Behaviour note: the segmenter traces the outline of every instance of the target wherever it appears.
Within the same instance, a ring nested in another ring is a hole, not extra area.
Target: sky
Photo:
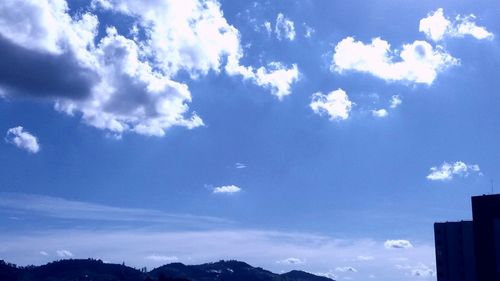
[[[259,1],[197,0],[9,0],[0,2],[0,206],[0,258],[20,265],[41,264],[63,258],[95,258],[149,269],[171,262],[194,264],[234,258],[278,273],[298,269],[342,280],[435,280],[433,222],[471,219],[470,196],[499,191],[500,100],[497,96],[500,69],[499,20],[500,6],[494,1],[360,1],[293,0]]]

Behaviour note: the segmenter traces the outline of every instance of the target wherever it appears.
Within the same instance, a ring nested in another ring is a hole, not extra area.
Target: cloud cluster
[[[455,175],[456,176],[463,177],[467,177],[469,174],[474,173],[481,175],[480,168],[477,164],[467,164],[461,161],[457,161],[453,163],[444,162],[440,167],[435,166],[430,168],[430,172],[427,176],[427,179],[433,181],[445,181],[453,179]]]
[[[400,51],[393,50],[388,42],[379,38],[375,38],[370,43],[366,44],[360,41],[356,41],[353,37],[347,37],[339,42],[336,46],[332,62],[331,69],[339,73],[343,73],[346,71],[355,71],[368,73],[387,81],[405,81],[413,83],[432,84],[439,72],[458,64],[458,60],[453,57],[445,51],[442,47],[438,46],[434,47],[427,42],[417,40],[410,44],[404,44]]]
[[[313,112],[320,115],[327,114],[330,120],[344,120],[348,118],[353,104],[349,99],[347,93],[340,88],[325,95],[319,92],[312,95],[310,105],[309,105]]]
[[[31,1],[13,0],[0,2],[0,45],[4,51],[0,55],[0,66],[14,65],[19,66],[9,73],[0,73],[0,88],[3,94],[12,97],[21,95],[53,101],[57,110],[72,115],[79,115],[86,124],[108,131],[118,136],[128,131],[149,136],[163,136],[168,129],[174,126],[193,128],[205,125],[202,119],[188,108],[192,98],[187,83],[175,80],[179,72],[186,72],[193,80],[210,72],[219,73],[224,69],[228,75],[240,75],[258,85],[270,89],[272,93],[281,98],[289,94],[291,84],[298,80],[299,73],[296,64],[289,68],[278,62],[257,68],[241,65],[240,60],[244,55],[238,30],[226,21],[217,0],[158,1],[148,2],[133,0],[92,0],[93,12],[73,13],[65,0],[50,0]],[[113,17],[132,19],[129,33],[121,31],[128,26],[114,27],[108,23],[106,17],[100,17],[103,11],[110,11]],[[98,34],[99,26],[108,26],[103,35]]]
[[[408,274],[406,274],[414,277],[434,277],[435,275],[435,271],[428,266],[422,263],[420,263],[416,265],[396,265],[396,268],[403,270],[407,270]]]
[[[21,126],[19,126],[12,128],[8,129],[5,139],[6,142],[12,144],[21,149],[25,150],[30,153],[38,153],[40,149],[40,145],[39,145],[37,137],[32,134],[28,132]]]
[[[458,15],[454,19],[450,19],[445,16],[442,8],[440,8],[428,14],[427,17],[420,20],[419,31],[424,33],[428,38],[434,41],[439,41],[444,39],[447,37],[463,37],[467,35],[471,36],[479,40],[492,40],[495,35],[482,26],[478,26],[475,22],[476,16],[472,14],[466,16]]]
[[[406,249],[413,248],[413,246],[410,241],[406,240],[387,240],[386,242],[385,240],[384,247],[387,249]]]

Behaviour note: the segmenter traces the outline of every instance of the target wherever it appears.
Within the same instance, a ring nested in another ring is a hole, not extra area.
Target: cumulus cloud
[[[428,38],[434,41],[440,41],[447,37],[462,37],[469,35],[479,40],[485,40],[483,39],[491,40],[495,35],[482,26],[478,26],[475,22],[476,16],[472,14],[464,16],[458,14],[454,19],[450,19],[445,16],[442,8],[440,8],[428,14],[427,17],[420,20],[419,31],[424,33]]]
[[[296,265],[305,263],[305,261],[304,260],[297,258],[291,257],[282,260],[278,260],[277,263],[283,264]]]
[[[175,78],[180,71],[185,71],[193,80],[212,72],[218,74],[225,68],[227,75],[240,75],[260,86],[270,89],[272,93],[280,98],[290,93],[291,84],[298,80],[298,66],[286,67],[277,61],[256,69],[239,63],[245,54],[241,45],[239,31],[227,22],[217,1],[201,0],[147,2],[135,0],[93,0],[92,4],[94,13],[71,13],[65,0],[50,0],[31,1],[13,0],[0,2],[0,45],[3,51],[0,57],[0,80],[0,91],[3,96],[16,96],[23,95],[53,101],[57,110],[72,115],[80,116],[85,123],[118,136],[124,133],[129,132],[152,136],[163,136],[168,129],[175,126],[185,127],[189,129],[205,125],[200,117],[189,109],[192,98],[188,86]],[[115,28],[98,17],[104,10],[113,12],[113,16],[120,17],[124,16],[134,19],[131,33],[122,34]],[[103,36],[97,37],[99,25],[108,27]],[[17,65],[16,71],[6,71],[8,65]]]
[[[270,62],[267,66],[256,69],[250,66],[244,66],[239,64],[240,55],[235,56],[231,56],[228,58],[228,62],[225,68],[226,72],[231,75],[241,75],[245,80],[249,80],[258,85],[264,87],[271,89],[271,93],[276,96],[280,100],[291,93],[291,85],[299,80],[299,75],[300,73],[296,64],[292,64],[292,66],[288,67],[281,63],[277,62]]]
[[[402,100],[399,95],[394,95],[391,97],[390,104],[390,108],[396,108],[402,104]]]
[[[387,240],[386,242],[385,240],[384,247],[387,249],[406,249],[413,248],[413,246],[410,241],[406,240]]]
[[[410,44],[404,44],[400,51],[392,50],[390,44],[386,41],[379,38],[373,39],[371,43],[366,44],[351,37],[347,37],[339,42],[336,46],[331,67],[332,70],[341,73],[348,71],[355,71],[368,73],[387,81],[405,81],[413,83],[432,84],[438,73],[452,66],[457,65],[459,61],[446,52],[442,47],[438,46],[434,47],[427,42],[417,40]]]
[[[49,254],[45,251],[40,251],[39,254],[43,256],[48,256]]]
[[[344,120],[348,118],[350,112],[353,105],[345,91],[340,88],[325,95],[319,92],[312,95],[310,106],[314,113],[321,115],[326,114],[329,116],[330,120]]]
[[[443,181],[450,180],[454,178],[454,176],[465,177],[472,173],[476,173],[481,175],[480,168],[477,164],[467,164],[461,161],[456,162],[452,163],[445,162],[440,166],[430,167],[430,174],[426,175],[428,180],[437,181]]]
[[[276,19],[275,30],[276,37],[280,40],[287,39],[291,41],[295,39],[296,34],[295,29],[294,22],[285,17],[282,13],[279,13]]]
[[[73,257],[73,254],[68,250],[63,249],[61,250],[57,250],[56,253],[58,257],[64,258],[68,258]]]
[[[35,153],[39,152],[40,148],[37,137],[30,133],[24,130],[23,126],[18,126],[13,128],[8,129],[5,139],[6,142],[12,144],[21,149],[25,150],[30,153]]]
[[[178,258],[175,256],[166,256],[153,254],[153,255],[146,256],[145,259],[150,260],[156,262],[169,263],[178,261]]]
[[[335,271],[340,272],[357,272],[359,271],[355,268],[348,266],[344,267],[339,267],[335,268]]]
[[[388,111],[385,109],[380,109],[376,110],[372,110],[372,114],[374,117],[381,118],[388,116]]]
[[[235,185],[225,185],[227,186],[222,186],[216,187],[213,189],[213,193],[218,194],[232,194],[237,193],[241,191],[241,188]]]

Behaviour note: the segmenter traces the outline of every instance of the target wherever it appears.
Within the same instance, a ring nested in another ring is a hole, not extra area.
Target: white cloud
[[[445,18],[444,13],[442,8],[440,8],[427,16],[427,17],[420,20],[419,31],[425,33],[427,37],[435,41],[441,40],[449,28],[451,24],[449,20]]]
[[[43,256],[48,256],[49,254],[45,251],[40,251],[39,254]]]
[[[440,8],[435,11],[427,15],[427,17],[420,20],[419,31],[425,33],[427,37],[434,41],[438,41],[442,40],[446,37],[462,37],[469,35],[479,40],[492,40],[495,35],[482,26],[478,26],[475,22],[476,16],[472,14],[466,16],[458,15],[452,20],[448,19],[444,14],[443,8]]]
[[[247,167],[247,165],[246,164],[237,162],[236,164],[235,162],[235,168],[240,169],[248,168]]]
[[[65,258],[73,257],[73,254],[68,250],[64,250],[64,249],[62,250],[57,250],[56,253],[58,257]]]
[[[376,259],[372,256],[367,256],[359,255],[361,256],[357,256],[357,260],[362,261],[370,261]]]
[[[374,38],[370,44],[365,44],[360,41],[356,41],[351,37],[347,37],[341,41],[336,45],[331,68],[335,72],[342,73],[348,70],[368,73],[387,81],[405,81],[415,83],[432,84],[438,73],[450,67],[459,64],[458,60],[449,55],[442,47],[438,46],[436,48],[424,41],[415,41],[412,43],[403,45],[401,51],[391,50],[390,44],[386,41],[379,38]]]
[[[372,115],[375,117],[382,118],[388,116],[388,111],[385,109],[380,109],[376,110],[372,110]]]
[[[340,88],[336,90],[329,93],[325,95],[319,92],[312,95],[310,107],[315,113],[321,115],[326,113],[329,116],[330,120],[338,120],[336,119],[344,120],[348,118],[350,112],[353,105],[345,91]]]
[[[169,263],[178,261],[178,258],[175,256],[166,256],[153,254],[153,255],[146,256],[145,259],[150,260],[155,262],[166,263],[164,262]]]
[[[287,67],[281,63],[277,62],[271,62],[265,67],[261,67],[255,70],[252,66],[243,66],[239,64],[240,55],[237,56],[232,56],[228,57],[228,62],[225,68],[226,72],[230,75],[241,75],[245,80],[249,80],[260,86],[271,89],[271,94],[275,95],[280,100],[291,93],[290,89],[292,84],[299,80],[299,71],[297,65],[293,64],[291,67]]]
[[[291,68],[286,68],[283,64],[276,62],[272,62],[266,67],[260,67],[257,71],[254,79],[256,84],[260,86],[268,87],[272,89],[272,94],[276,96],[281,99],[291,93],[290,89],[292,83],[298,81],[299,77],[299,73],[297,65],[293,64]]]
[[[13,128],[8,129],[5,139],[6,142],[14,145],[21,149],[25,150],[30,153],[35,153],[39,152],[40,148],[37,137],[30,133],[24,130],[23,126],[18,126]]]
[[[241,191],[241,188],[237,186],[233,185],[229,185],[225,186],[222,186],[216,187],[213,189],[213,193],[218,194],[224,193],[227,194],[232,194],[237,193]]]
[[[206,0],[165,1],[147,2],[136,0],[96,0],[92,2],[94,14],[87,13],[71,16],[66,0],[50,0],[31,1],[13,0],[0,2],[0,35],[7,39],[1,42],[10,53],[4,52],[6,58],[10,54],[19,54],[18,49],[28,56],[9,58],[16,65],[16,59],[23,61],[27,76],[22,79],[4,78],[0,91],[6,96],[29,92],[31,96],[43,97],[55,103],[56,110],[69,114],[81,116],[86,124],[108,131],[112,135],[119,137],[124,133],[130,132],[151,136],[163,136],[170,127],[178,126],[190,129],[205,125],[200,117],[189,109],[192,98],[187,85],[175,80],[178,73],[184,71],[190,74],[191,80],[212,72],[218,74],[225,68],[227,75],[240,75],[258,85],[270,89],[272,93],[280,98],[289,94],[291,84],[298,80],[298,66],[286,67],[282,63],[274,62],[255,70],[250,66],[242,66],[239,60],[245,56],[241,45],[239,31],[227,22],[217,1]],[[125,15],[134,19],[134,24],[126,30],[133,30],[133,34],[122,34],[98,17],[104,9],[110,11],[117,16]],[[40,60],[24,61],[34,56],[52,62],[43,77],[50,76],[53,81],[36,81],[44,88],[34,90],[18,80],[30,81],[39,76],[29,72],[46,68],[36,65]],[[101,39],[97,37],[99,25],[108,26],[106,33]]]
[[[394,95],[391,97],[390,104],[390,108],[394,108],[393,109],[398,107],[398,106],[402,104],[402,100],[399,95]]]
[[[294,22],[285,17],[282,13],[279,13],[276,18],[275,31],[276,36],[279,40],[286,39],[293,41],[295,38],[296,34],[294,24]]]
[[[437,167],[430,167],[430,174],[426,176],[428,180],[437,181],[444,181],[453,179],[454,176],[467,177],[471,173],[477,173],[481,176],[480,167],[476,164],[467,164],[461,161],[458,161],[451,164],[445,161],[441,166]]]
[[[278,260],[277,263],[283,264],[296,265],[300,264],[304,264],[305,262],[304,260],[297,258],[292,257],[281,260]]]
[[[359,271],[355,268],[348,266],[344,267],[339,267],[335,268],[335,271],[340,272],[357,272]]]
[[[406,249],[413,248],[413,246],[410,241],[406,240],[387,240],[386,242],[385,240],[384,247],[387,249]]]

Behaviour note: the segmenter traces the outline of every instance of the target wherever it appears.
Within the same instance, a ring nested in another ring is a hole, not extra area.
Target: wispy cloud
[[[293,257],[292,257],[281,260],[278,260],[277,263],[283,264],[296,265],[305,263],[305,261],[301,259]]]
[[[178,261],[178,258],[175,256],[166,256],[154,254],[152,255],[146,256],[145,259],[157,262],[166,263],[168,263]]]
[[[123,208],[79,201],[69,200],[57,197],[16,193],[0,193],[0,211],[18,212],[23,214],[49,217],[62,219],[83,220],[108,221],[136,222],[167,223],[190,226],[204,226],[229,224],[231,221],[220,218],[207,216],[200,216],[188,214],[173,214],[157,210],[134,208]]]
[[[247,165],[243,163],[238,162],[236,163],[235,164],[235,168],[240,169],[248,168],[247,167]]]
[[[340,272],[358,272],[358,270],[356,268],[348,266],[344,266],[346,267],[337,267],[335,270],[335,271]]]
[[[279,13],[276,19],[275,32],[277,39],[281,40],[283,39],[287,39],[291,41],[295,39],[296,34],[295,29],[294,22],[287,18],[281,13]]]

